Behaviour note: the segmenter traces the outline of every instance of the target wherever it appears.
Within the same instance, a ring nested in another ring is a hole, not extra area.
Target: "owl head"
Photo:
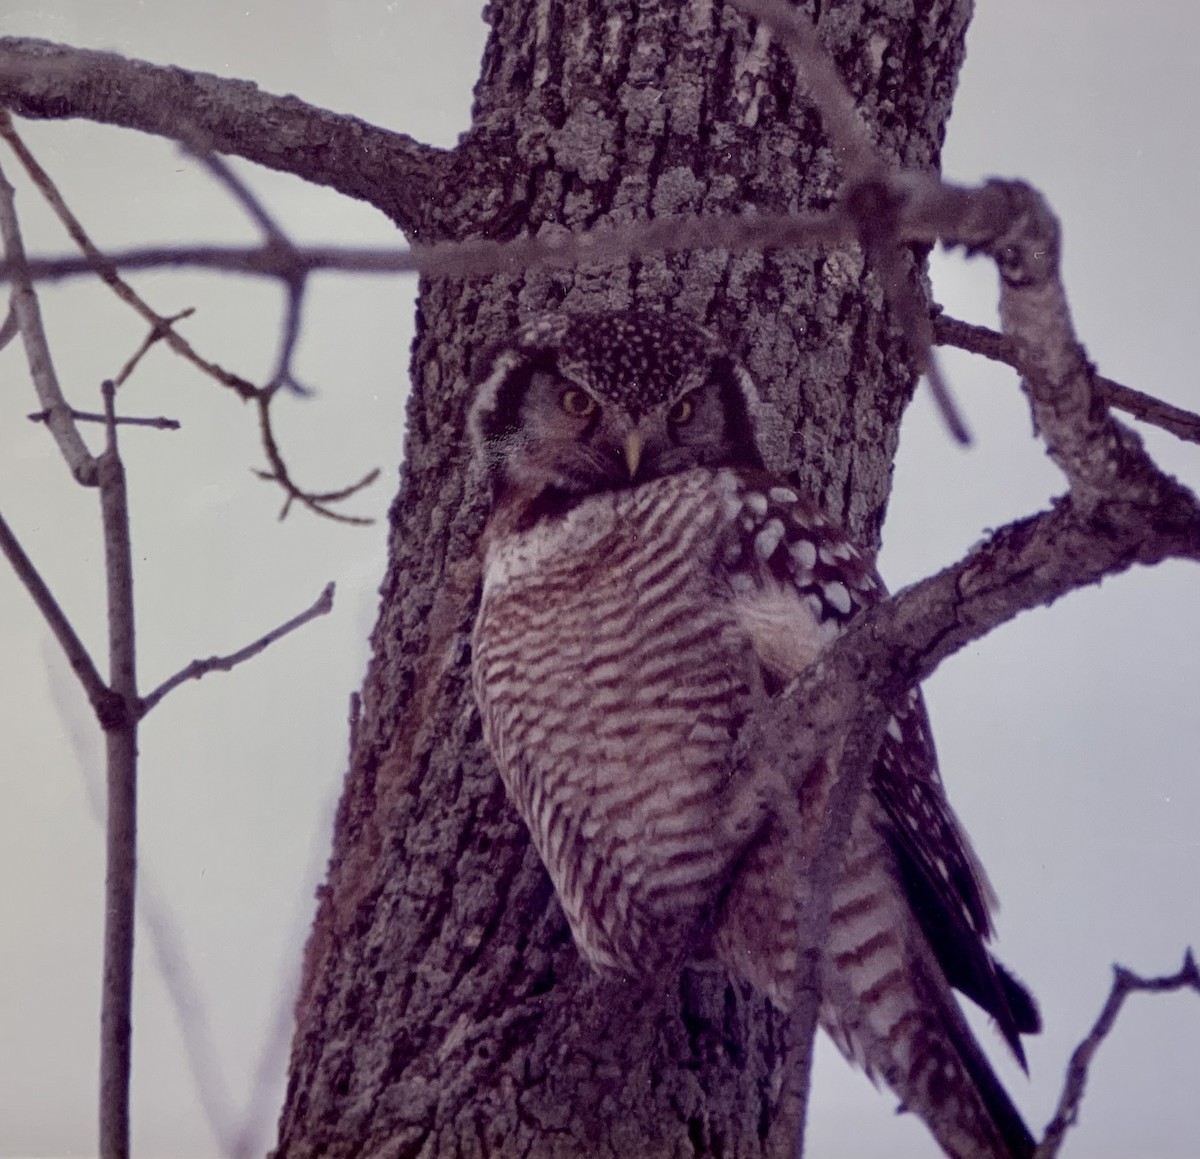
[[[697,466],[764,466],[758,438],[762,406],[750,376],[710,333],[682,316],[630,311],[617,314],[552,315],[532,322],[519,330],[513,343],[497,354],[478,390],[469,421],[475,452],[499,493],[509,486],[534,494],[549,490],[569,496],[627,487]]]

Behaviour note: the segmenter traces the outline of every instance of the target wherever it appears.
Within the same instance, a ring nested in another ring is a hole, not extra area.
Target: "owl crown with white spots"
[[[763,463],[764,409],[749,374],[708,332],[683,318],[641,312],[539,318],[495,357],[471,408],[472,438],[496,499],[485,535],[482,598],[472,640],[472,677],[487,740],[504,784],[545,865],[581,955],[598,970],[645,976],[710,959],[785,1010],[792,1002],[801,910],[812,886],[805,874],[819,847],[822,805],[812,799],[807,770],[781,769],[770,751],[734,758],[742,723],[810,665],[856,614],[887,596],[872,563],[833,521]],[[915,688],[893,710],[845,849],[822,964],[822,1025],[847,1057],[887,1083],[957,1159],[1031,1156],[1033,1140],[973,1036],[951,992],[956,988],[988,1012],[1022,1063],[1020,1036],[1040,1028],[1034,1000],[988,951],[994,898],[942,786],[924,704]]]

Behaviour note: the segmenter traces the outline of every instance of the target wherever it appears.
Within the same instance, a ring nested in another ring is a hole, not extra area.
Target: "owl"
[[[636,976],[712,960],[787,1011],[797,964],[797,923],[823,815],[798,771],[773,767],[770,753],[734,760],[741,726],[819,655],[857,613],[886,595],[870,559],[764,460],[765,411],[748,372],[707,331],[676,315],[624,313],[551,317],[526,325],[479,385],[469,421],[476,458],[495,496],[483,543],[482,598],[472,638],[472,676],[487,745],[547,870],[581,955],[597,969]],[[821,966],[821,1024],[848,1058],[887,1083],[955,1158],[1029,1156],[1034,1141],[973,1037],[952,993],[955,987],[989,1013],[1022,1064],[1020,1035],[1040,1029],[1031,995],[988,953],[993,894],[944,793],[923,702],[915,689],[895,705],[847,841]]]

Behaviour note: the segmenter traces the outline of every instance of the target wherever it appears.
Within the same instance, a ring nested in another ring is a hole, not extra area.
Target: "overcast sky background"
[[[245,667],[180,688],[146,719],[141,742],[141,900],[169,914],[197,984],[219,1078],[209,1086],[234,1130],[297,968],[345,764],[347,699],[361,681],[384,561],[384,524],[350,530],[299,512],[276,523],[281,494],[249,473],[262,464],[252,415],[235,398],[158,348],[123,392],[124,413],[167,414],[185,424],[179,433],[123,429],[134,525],[140,680],[146,691],[195,657],[232,651],[309,605],[330,578],[338,581],[337,609]],[[984,1019],[975,1023],[1036,1133],[1050,1117],[1068,1055],[1100,1009],[1115,960],[1152,974],[1176,970],[1185,945],[1200,942],[1200,571],[1177,563],[1120,577],[1018,620],[948,662],[926,686],[948,788],[1002,899],[999,953],[1039,996],[1047,1029],[1029,1044],[1031,1079],[1007,1062]],[[1065,224],[1067,282],[1080,335],[1104,374],[1196,410],[1200,250],[1194,203],[1200,183],[1200,8],[1185,0],[1137,5],[1058,0],[981,1],[943,159],[952,180],[1021,175],[1046,192]],[[0,1155],[94,1154],[103,858],[94,804],[102,776],[100,736],[74,679],[15,577],[0,565]],[[137,0],[8,0],[0,33],[38,36],[231,76],[448,146],[465,127],[484,32],[477,0],[326,0],[145,4]],[[318,397],[277,406],[281,442],[296,479],[315,490],[338,487],[379,465],[383,479],[349,508],[383,520],[400,456],[414,280],[322,277],[309,294],[299,370]],[[1031,435],[1028,412],[1010,373],[964,356],[946,362],[978,444],[967,453],[949,444],[922,393],[906,420],[881,568],[894,588],[951,562],[990,528],[1043,507],[1063,485]],[[18,125],[99,245],[256,241],[255,229],[207,176],[168,143],[82,122]],[[1080,1159],[1200,1155],[1200,1000],[1183,995],[1134,1001],[1095,1066],[1082,1119],[1063,1153]],[[74,487],[45,430],[22,418],[36,406],[19,343],[0,353],[0,507],[98,660],[106,656],[96,492]],[[135,1154],[187,1158],[217,1154],[144,925],[137,953],[133,1113]],[[281,295],[274,287],[203,275],[156,274],[136,282],[162,314],[197,306],[183,332],[204,355],[251,379],[264,377],[274,358]],[[925,1129],[844,1065],[826,1042],[818,1064],[808,1153],[820,1156],[936,1156]],[[46,290],[42,300],[59,375],[77,407],[98,409],[98,382],[115,374],[145,333],[130,311],[94,284]],[[392,245],[400,240],[380,213],[292,179],[241,163],[236,166],[297,241]],[[950,313],[994,324],[994,270],[955,256],[935,259],[935,287]],[[65,252],[69,243],[3,152],[31,253]],[[1150,430],[1145,438],[1162,464],[1200,486],[1200,450]],[[272,1141],[284,1059],[276,1054],[261,1145]]]

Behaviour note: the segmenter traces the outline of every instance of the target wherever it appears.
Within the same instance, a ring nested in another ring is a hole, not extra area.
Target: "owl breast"
[[[586,499],[566,513],[501,540],[487,551],[483,598],[473,638],[473,676],[488,741],[507,787],[552,878],[578,946],[593,964],[639,974],[704,949],[731,865],[763,818],[764,803],[731,765],[732,740],[741,721],[763,695],[761,673],[747,631],[721,590],[714,559],[732,503],[732,484],[718,472],[694,471]]]

